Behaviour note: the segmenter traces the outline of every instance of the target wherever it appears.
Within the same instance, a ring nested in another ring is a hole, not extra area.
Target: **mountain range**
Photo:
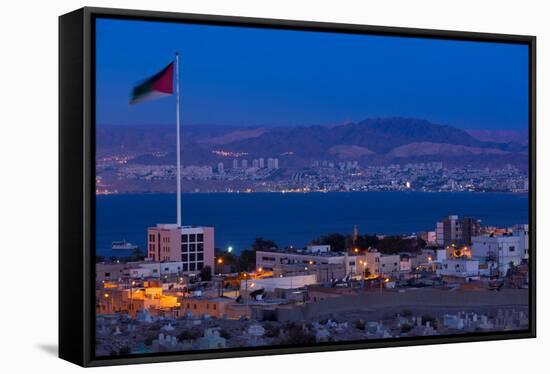
[[[486,167],[497,167],[507,163],[526,168],[528,149],[526,132],[479,130],[466,131],[452,126],[435,124],[422,119],[400,118],[372,118],[361,121],[332,126],[270,127],[247,127],[203,125],[182,126],[182,152],[183,162],[189,164],[214,164],[221,161],[229,161],[240,156],[248,159],[278,157],[282,167],[300,167],[309,165],[314,160],[330,160],[335,161],[356,160],[364,164],[380,165],[394,163],[440,161],[451,166],[476,165]],[[166,125],[134,126],[97,125],[96,140],[98,157],[124,153],[135,157],[130,163],[143,164],[166,164],[174,161],[175,127]]]

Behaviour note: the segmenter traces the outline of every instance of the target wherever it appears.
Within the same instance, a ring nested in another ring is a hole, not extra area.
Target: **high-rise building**
[[[219,174],[223,174],[224,172],[224,164],[221,162],[220,161],[217,165],[217,170]]]
[[[150,260],[164,262],[183,262],[182,272],[191,274],[200,272],[205,267],[209,267],[212,271],[214,268],[214,227],[203,227],[187,226],[179,227],[175,224],[158,224],[157,226],[148,228],[148,256]]]
[[[265,167],[264,160],[264,158],[259,158],[259,168],[262,169]]]
[[[255,168],[259,168],[259,161],[258,159],[254,159],[252,163],[252,166]]]
[[[242,169],[246,170],[248,167],[248,161],[247,159],[243,159],[241,162],[241,165]]]
[[[279,167],[279,160],[276,158],[268,158],[267,163],[267,167],[269,170],[278,169]]]
[[[238,169],[238,160],[236,159],[234,159],[232,163],[232,169]]]
[[[460,218],[456,215],[451,215],[436,223],[436,233],[437,245],[444,246],[454,245],[458,246],[467,245],[471,245],[472,237],[480,234],[480,220],[470,217],[466,217]]]

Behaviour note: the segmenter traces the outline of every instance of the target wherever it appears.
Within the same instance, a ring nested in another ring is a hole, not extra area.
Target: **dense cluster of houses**
[[[98,349],[121,354],[129,349],[133,352],[155,352],[221,348],[246,345],[279,344],[287,342],[296,332],[272,331],[272,327],[297,329],[307,338],[320,342],[324,341],[435,335],[455,332],[522,328],[528,321],[527,315],[529,270],[529,225],[516,225],[506,229],[482,227],[476,219],[450,216],[437,223],[435,231],[422,234],[428,245],[420,251],[386,254],[374,248],[338,250],[327,245],[310,245],[303,249],[267,250],[256,251],[256,268],[253,272],[226,274],[222,272],[202,280],[200,275],[207,266],[212,269],[215,260],[213,228],[161,226],[148,229],[148,260],[132,262],[109,262],[96,264],[96,318]],[[353,322],[358,316],[368,316],[374,310],[395,313],[390,319],[383,321],[372,318],[363,322]],[[399,315],[404,305],[418,309],[415,315]],[[440,312],[427,320],[418,310],[432,310]],[[339,321],[326,319],[327,315],[338,316]]]

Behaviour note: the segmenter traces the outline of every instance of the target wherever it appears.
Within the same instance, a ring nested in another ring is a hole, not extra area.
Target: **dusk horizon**
[[[97,24],[97,123],[127,124],[174,123],[173,100],[162,100],[143,104],[138,110],[128,104],[131,87],[172,61],[176,50],[181,52],[182,125],[215,123],[225,125],[266,126],[304,126],[356,121],[373,117],[398,117],[427,119],[431,122],[465,129],[508,130],[525,128],[528,120],[528,76],[521,73],[528,70],[528,49],[524,45],[377,36],[246,28],[239,27],[112,20],[100,19]]]

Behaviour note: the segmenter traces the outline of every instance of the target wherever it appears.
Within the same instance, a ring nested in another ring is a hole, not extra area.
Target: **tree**
[[[261,238],[263,237],[259,237],[257,238],[256,238],[252,245],[253,252],[254,251],[264,251],[268,250],[277,249],[278,247],[276,243],[272,240]]]
[[[407,323],[400,325],[400,333],[402,333],[402,334],[410,332],[413,328],[413,326]]]
[[[231,338],[231,336],[229,332],[224,329],[221,329],[219,332],[220,337],[221,337],[227,340]]]
[[[236,267],[238,272],[246,272],[254,270],[256,266],[256,251],[266,251],[273,250],[278,248],[277,244],[272,240],[261,238],[263,237],[257,237],[252,244],[252,249],[244,249],[240,254],[236,260]]]
[[[432,316],[428,315],[423,315],[422,318],[422,324],[424,325],[428,323],[429,322],[431,326],[435,329],[439,328],[438,327],[438,322],[436,318]]]
[[[378,242],[378,237],[375,235],[370,235],[366,234],[364,235],[358,235],[357,240],[355,244],[359,249],[364,250],[368,249],[370,247],[376,247]]]
[[[269,338],[273,338],[278,336],[279,334],[279,329],[273,324],[268,322],[263,326],[265,330],[265,336]]]
[[[347,246],[346,244],[347,242],[346,236],[338,233],[333,233],[326,235],[322,236],[316,239],[311,243],[321,245],[330,245],[331,251],[340,252],[346,250]]]
[[[212,278],[212,269],[209,267],[211,266],[204,266],[206,267],[202,268],[199,274],[200,277],[202,281],[210,281]]]
[[[237,271],[239,272],[243,271],[247,272],[255,269],[256,263],[256,251],[254,250],[246,249],[241,252],[241,253],[238,258],[237,263]]]
[[[195,340],[201,337],[203,334],[201,330],[197,328],[193,328],[189,329],[186,329],[181,332],[177,337],[177,339],[181,341],[190,340]]]
[[[426,247],[426,242],[419,238],[405,238],[398,236],[387,236],[377,242],[376,248],[382,253],[389,254],[397,254],[401,252],[408,252],[417,253]]]
[[[315,335],[304,329],[302,325],[291,322],[286,324],[283,328],[286,336],[286,341],[283,343],[290,344],[294,344],[303,345],[312,344],[316,342]]]

